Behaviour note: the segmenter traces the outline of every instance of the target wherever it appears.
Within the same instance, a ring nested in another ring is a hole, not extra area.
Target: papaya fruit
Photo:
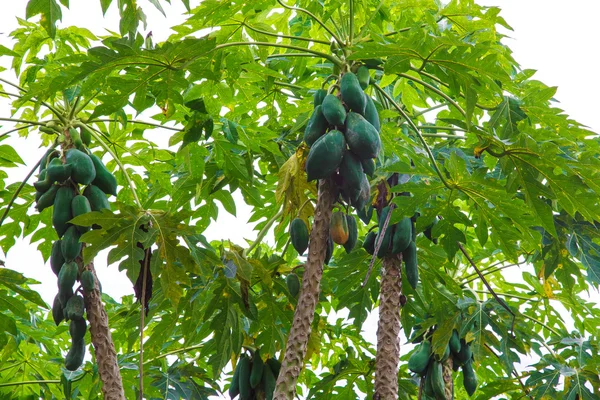
[[[431,365],[430,374],[431,372],[431,384],[433,391],[434,396],[436,400],[446,400],[445,393],[445,385],[443,377],[443,367],[441,363],[434,360]]]
[[[362,159],[361,162],[363,169],[364,173],[370,177],[371,178],[373,178],[376,169],[375,160],[373,159]]]
[[[281,364],[278,360],[273,358],[268,358],[270,359],[267,359],[266,363],[270,368],[273,373],[276,379],[277,378],[279,374],[281,368]]]
[[[73,291],[72,287],[64,288],[61,290],[59,285],[58,297],[59,295],[59,301],[63,309],[63,316],[64,314],[64,308],[66,305],[68,301],[73,295]]]
[[[432,379],[433,375],[431,369],[432,371],[432,363],[430,363],[427,369],[426,375],[425,378],[424,391],[423,391],[425,395],[433,399],[435,395],[434,395],[432,383]]]
[[[71,205],[71,209],[73,218],[91,212],[91,206],[88,199],[82,195],[78,195],[73,198]],[[83,226],[75,225],[77,229],[80,233],[84,233],[90,230],[89,226]]]
[[[117,196],[117,182],[115,177],[105,166],[100,158],[93,154],[89,154],[93,164],[96,172],[96,176],[92,183],[94,185],[101,189],[105,194]]]
[[[265,367],[264,363],[260,355],[260,349],[257,349],[254,354],[252,360],[252,364],[250,378],[250,385],[253,389],[256,388],[261,381],[262,377]]]
[[[71,176],[72,170],[71,165],[67,164],[63,164],[60,158],[54,158],[49,164],[46,170],[46,181],[50,184],[57,182],[63,182],[67,180]]]
[[[360,190],[356,196],[351,198],[351,205],[355,207],[356,209],[360,209],[365,207],[369,204],[371,196],[370,188],[370,184],[365,174],[363,174],[360,185]]]
[[[250,358],[247,355],[243,354],[240,358],[239,364],[240,362],[239,381],[240,399],[250,399],[252,391],[250,384],[251,362]]]
[[[88,185],[82,194],[88,199],[92,211],[100,211],[103,209],[110,209],[110,205],[107,198],[106,194],[100,189],[94,185]]]
[[[383,60],[379,59],[365,59],[367,60],[363,60],[363,62],[368,68],[372,68],[372,69],[376,68],[384,63]]]
[[[323,89],[319,89],[317,90],[316,90],[313,96],[313,104],[314,108],[321,105],[327,95],[327,91]]]
[[[333,240],[330,235],[327,240],[327,247],[324,262],[324,264],[329,264],[329,263],[331,260],[332,254],[333,256],[334,244]]]
[[[72,318],[70,322],[69,331],[71,337],[73,341],[80,341],[84,339],[85,334],[87,330],[87,326],[86,322],[83,318],[77,319]]]
[[[432,231],[435,226],[439,221],[438,217],[435,217],[433,223],[426,227],[423,233],[425,237],[435,244],[439,243],[438,242],[438,239],[434,237],[433,238]]]
[[[366,106],[364,116],[365,120],[371,124],[377,131],[379,133],[381,130],[381,124],[378,112],[374,102],[372,98],[365,93],[366,102]]]
[[[276,384],[276,377],[274,373],[271,369],[268,364],[266,364],[264,370],[262,377],[261,386],[265,393],[266,400],[272,400]]]
[[[472,396],[476,390],[478,385],[477,377],[474,370],[471,363],[473,362],[469,361],[462,366],[463,376],[463,385],[469,396]]]
[[[346,215],[347,224],[348,228],[348,240],[343,244],[346,253],[350,253],[356,245],[358,238],[358,230],[356,221],[354,217],[350,215]]]
[[[74,341],[71,346],[70,350],[65,358],[65,368],[70,371],[74,371],[78,369],[82,365],[85,353],[85,343],[83,339],[79,341]]]
[[[294,273],[290,273],[286,278],[286,283],[288,290],[292,296],[292,297],[297,298],[298,295],[300,290],[300,284],[299,277]]]
[[[346,118],[346,111],[342,103],[337,96],[332,94],[328,94],[324,99],[321,106],[322,108],[322,112],[327,121],[331,125],[341,127],[343,126]]]
[[[89,270],[84,270],[81,274],[80,281],[83,288],[86,292],[90,292],[94,290],[95,286],[95,281],[94,274]]]
[[[361,88],[364,90],[365,89],[369,86],[370,80],[370,75],[369,70],[366,66],[362,65],[364,66],[359,67],[356,73],[357,78]]]
[[[65,261],[62,253],[61,244],[61,240],[59,239],[54,242],[52,246],[50,260],[50,265],[52,270],[57,277],[61,268]]]
[[[292,222],[290,226],[290,234],[291,242],[294,248],[295,248],[299,255],[303,255],[308,247],[309,237],[308,229],[304,220],[299,218],[295,218]]]
[[[405,274],[408,281],[410,285],[413,289],[416,289],[418,283],[419,277],[417,257],[417,251],[415,242],[411,241],[408,247],[402,253],[404,262],[405,270]]]
[[[461,347],[459,352],[455,355],[454,360],[458,365],[463,365],[467,363],[472,360],[472,352],[470,346],[464,339],[460,339],[460,341]]]
[[[364,113],[366,104],[364,94],[359,82],[355,74],[351,72],[347,72],[342,77],[340,81],[340,89],[342,100],[350,109],[356,113],[362,114]]]
[[[390,246],[393,235],[393,225],[389,224],[383,236],[379,249],[377,253],[377,257],[382,258],[389,254],[390,250]],[[379,227],[380,231],[376,240],[376,244],[380,240],[380,236],[386,219],[389,212],[389,206],[385,206],[382,210],[381,214],[379,218]]]
[[[68,221],[72,220],[71,203],[75,195],[71,186],[61,186],[58,190],[54,202],[53,213],[52,222],[53,220],[53,225],[60,239],[63,236],[69,226]]]
[[[75,183],[83,185],[88,185],[96,178],[96,171],[93,163],[90,157],[83,152],[77,149],[72,148],[66,151],[66,163],[71,164],[72,168],[71,177]]]
[[[357,198],[361,188],[361,183],[364,174],[361,160],[351,152],[346,151],[339,167],[339,173],[344,181],[342,185],[351,200]]]
[[[65,233],[63,238],[61,242],[61,250],[64,258],[66,262],[70,262],[76,259],[79,254],[81,253],[82,245],[79,241],[81,234],[75,226],[70,226]]]
[[[69,299],[72,295],[72,287],[75,283],[77,279],[78,269],[78,265],[74,262],[67,262],[62,267],[58,276],[58,282],[59,294],[64,294],[64,296],[60,298],[63,308],[65,307]],[[66,296],[69,292],[71,293],[68,297]]]
[[[57,150],[53,149],[48,149],[43,156],[40,161],[40,164],[38,169],[38,173],[42,173],[42,170],[46,169],[48,163],[52,157],[50,156],[52,155],[57,156]]]
[[[36,190],[38,192],[42,194],[44,193],[51,187],[54,182],[50,181],[51,180],[46,179],[47,174],[47,170],[45,169],[39,173],[38,177],[38,181],[34,182],[33,186]]]
[[[40,212],[49,207],[53,205],[60,187],[59,185],[52,185],[46,192],[41,195],[37,201],[36,205],[36,209]]]
[[[461,344],[459,335],[457,331],[453,329],[453,332],[449,342],[449,346],[452,353],[455,355],[459,353],[461,348]]]
[[[80,128],[80,136],[82,141],[85,146],[89,146],[91,143],[92,138],[91,134],[88,130],[84,128]]]
[[[64,320],[63,307],[60,301],[59,295],[57,294],[54,299],[52,307],[52,316],[54,321],[57,326],[61,323],[60,322]]]
[[[377,236],[377,232],[373,231],[372,231],[367,234],[363,243],[363,247],[368,254],[372,255],[374,254],[374,250],[375,242]]]
[[[345,151],[346,143],[343,133],[334,129],[317,140],[310,149],[306,162],[306,166],[307,178],[309,182],[316,179],[323,179],[328,177],[335,172],[341,163]]]
[[[242,354],[237,364],[232,377],[230,386],[228,391],[230,398],[230,399],[234,399],[240,392],[239,385],[240,364],[241,357],[245,357],[245,354]]]
[[[315,108],[306,126],[304,133],[304,140],[309,147],[310,147],[321,137],[326,133],[328,127],[328,123],[322,111],[322,106],[318,104]]]
[[[357,214],[363,223],[368,225],[370,223],[373,213],[373,208],[370,204],[367,208],[367,206],[361,208],[357,208]]]
[[[343,245],[348,241],[349,234],[346,216],[343,212],[338,211],[333,214],[330,221],[330,235],[332,239],[336,244]]]
[[[437,354],[435,354],[434,358],[441,363],[445,362],[449,357],[451,353],[451,351],[449,345],[447,345],[445,349],[443,355],[442,353],[441,357]]]
[[[66,305],[64,309],[64,313],[67,320],[77,320],[83,318],[85,308],[83,296],[82,298],[79,294],[73,296],[68,300]]]
[[[412,241],[412,224],[410,218],[406,217],[396,224],[396,225],[392,242],[392,253],[397,254],[401,253],[406,250]]]
[[[345,136],[349,149],[361,159],[367,159],[376,158],[381,147],[379,135],[376,129],[358,113],[350,112],[346,119],[346,131]]]
[[[83,142],[81,138],[80,133],[79,131],[73,128],[69,128],[69,135],[71,139],[71,141],[76,148],[82,150],[84,149]]]
[[[413,372],[421,376],[424,376],[427,370],[427,367],[429,363],[431,352],[431,343],[428,341],[423,341],[415,350],[409,359],[408,364],[408,369]]]

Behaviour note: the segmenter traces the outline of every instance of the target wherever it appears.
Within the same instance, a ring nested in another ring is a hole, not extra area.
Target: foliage
[[[301,144],[304,127],[312,111],[312,94],[343,63],[383,61],[370,71],[376,83],[369,88],[381,115],[384,155],[372,184],[384,195],[385,180],[390,173],[402,174],[401,185],[385,188],[399,194],[390,224],[419,213],[416,223],[421,285],[415,290],[404,284],[407,302],[402,311],[402,326],[407,338],[436,325],[432,348],[441,355],[454,328],[472,344],[480,387],[476,398],[541,398],[589,399],[600,398],[598,331],[600,311],[590,297],[600,286],[599,138],[555,106],[554,89],[534,79],[534,71],[519,68],[497,27],[510,28],[496,7],[482,7],[469,0],[453,0],[444,5],[430,0],[355,2],[351,24],[347,1],[296,1],[315,17],[272,0],[247,3],[208,0],[195,7],[184,0],[190,15],[167,41],[154,44],[140,33],[144,13],[134,0],[101,0],[102,10],[119,7],[120,32],[100,37],[82,27],[56,26],[70,2],[30,0],[11,48],[0,47],[0,55],[11,59],[19,84],[2,80],[0,91],[12,101],[11,116],[22,139],[38,135],[47,147],[55,138],[38,130],[49,121],[93,129],[92,151],[104,159],[121,186],[111,213],[103,210],[78,217],[77,223],[102,227],[84,234],[86,261],[109,248],[109,258],[135,283],[145,248],[152,247],[151,270],[156,282],[144,331],[144,390],[148,398],[203,398],[224,391],[242,348],[260,348],[264,357],[276,357],[284,347],[295,304],[284,279],[302,261],[289,244],[288,225],[298,215],[307,222],[313,214],[314,185],[307,183],[303,167],[308,150]],[[364,323],[377,304],[379,286],[376,273],[362,287],[370,257],[359,245],[349,255],[337,247],[324,277],[305,370],[301,378],[305,396],[317,398],[354,398],[356,392],[373,394],[374,348],[364,337]],[[77,373],[67,374],[58,361],[67,349],[66,326],[53,327],[47,306],[29,286],[35,282],[3,267],[0,272],[0,396],[43,397],[98,398],[100,381],[91,359]],[[32,182],[7,184],[9,170],[24,163],[11,145],[0,145],[1,247],[5,254],[20,237],[28,237],[47,260],[54,239],[50,211],[34,212]],[[122,369],[127,398],[134,398],[139,387],[139,308],[130,296],[117,301],[104,296]],[[223,240],[209,242],[203,234],[222,209],[235,215],[237,193],[252,210],[249,222],[257,222],[258,240],[244,248]],[[407,369],[405,349],[399,377],[402,399],[416,395],[417,388]],[[498,296],[494,298],[460,248],[459,242]],[[431,230],[439,245],[420,235],[439,215],[442,219]],[[153,130],[168,138],[168,146],[149,139]],[[274,224],[274,246],[261,242]],[[375,223],[358,226],[361,239]],[[457,387],[456,398],[466,398],[466,394]],[[332,311],[348,318],[331,319]],[[160,11],[162,2],[151,1]]]

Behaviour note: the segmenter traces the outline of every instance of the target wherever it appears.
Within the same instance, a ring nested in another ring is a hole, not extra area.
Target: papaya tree
[[[0,268],[0,398],[211,398],[227,393],[233,398],[308,398],[443,399],[476,397],[600,399],[598,331],[600,310],[589,294],[600,286],[598,136],[555,107],[555,89],[545,85],[515,61],[499,29],[511,29],[497,7],[482,7],[471,0],[435,1],[352,0],[319,2],[304,0],[182,1],[188,13],[167,38],[152,38],[142,7],[135,0],[100,1],[102,12],[119,11],[118,31],[98,32],[61,23],[70,1],[30,1],[0,53],[12,68],[0,77],[0,93],[11,105],[3,112],[1,174],[0,246],[5,254],[25,237],[53,271],[51,306],[32,289],[36,276]],[[111,281],[99,281],[94,262],[106,254],[108,263],[125,272],[134,295],[110,298]],[[208,235],[225,211],[255,225],[255,240],[233,241],[238,226],[224,226],[220,238]],[[20,150],[32,137],[42,144],[24,179],[9,179],[14,168],[25,165]],[[149,2],[165,15],[171,11],[170,2]],[[377,316],[377,333],[370,318]]]

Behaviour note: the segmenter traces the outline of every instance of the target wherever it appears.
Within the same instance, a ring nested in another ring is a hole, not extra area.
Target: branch
[[[144,121],[132,120],[130,120],[126,122],[129,122],[134,124],[138,124],[151,126],[158,127],[162,128],[179,132],[183,130],[178,128],[172,127],[167,126],[155,123],[148,122]],[[113,123],[118,123],[121,121],[109,119],[95,119],[93,120],[87,120],[86,123],[106,122]]]
[[[41,104],[45,106],[49,109],[64,123],[66,122],[61,113],[44,101],[40,101]],[[16,88],[25,93],[27,93],[27,91],[22,87],[7,80],[0,78],[0,82],[3,82],[11,86]],[[31,99],[32,103],[35,100]]]
[[[286,35],[275,33],[270,32],[259,29],[247,24],[246,22],[241,22],[240,24],[245,27],[251,30],[262,34],[279,38],[294,40],[304,41],[318,43],[326,45],[330,45],[330,42],[322,40],[310,38],[299,36]]]
[[[454,186],[449,184],[444,177],[430,148],[426,142],[423,136],[416,125],[409,117],[405,111],[398,105],[390,95],[381,88],[378,84],[374,83],[374,87],[390,102],[403,117],[416,133],[421,142],[425,149],[432,163],[435,170],[445,187],[451,190],[455,189]]]
[[[283,208],[280,210],[270,219],[269,219],[265,225],[258,234],[256,239],[249,248],[244,251],[242,255],[247,256],[257,246],[261,243],[264,238],[275,221],[280,218],[283,214]]]
[[[91,129],[84,123],[79,122],[75,125],[87,130],[96,141],[110,154],[121,169],[125,177],[128,182],[131,191],[135,201],[140,209],[144,208],[143,207],[139,199],[134,185],[124,165],[114,152],[110,148],[95,131]]]
[[[384,4],[385,0],[380,0],[380,2],[374,11],[370,16],[368,20],[363,27],[359,33],[356,37],[356,41],[361,41],[359,40],[367,30],[373,20],[377,15],[379,11],[383,4]]]
[[[349,0],[349,44],[352,45],[354,38],[354,0]]]
[[[449,103],[453,106],[467,119],[467,114],[458,103],[457,103],[449,96],[445,93],[434,86],[430,84],[412,76],[404,73],[400,73],[396,75],[413,81],[420,84],[425,87],[441,96]]]
[[[10,134],[11,133],[21,130],[30,128],[36,125],[29,124],[31,125],[27,125],[15,128],[8,131],[4,133],[0,134],[0,138],[2,138]]]
[[[524,392],[526,396],[533,400],[533,398],[529,395],[529,391],[522,381],[521,382],[521,378],[514,367],[513,367],[511,371],[511,374],[515,376],[515,379],[517,379]],[[500,356],[488,345],[484,344],[485,347],[500,360]]]
[[[25,385],[35,384],[39,385],[44,384],[60,384],[62,380],[33,380],[29,381],[11,382],[4,383],[0,383],[0,387],[20,386]]]
[[[33,125],[41,126],[45,126],[45,123],[38,122],[34,121],[18,119],[8,118],[0,118],[0,121],[5,121],[9,122],[22,123]]]
[[[144,362],[144,366],[151,363],[162,358],[164,358],[168,356],[186,352],[198,349],[203,347],[205,343],[201,343],[201,344],[194,345],[189,347],[186,347],[170,351],[171,352],[165,352],[151,359]]]
[[[333,56],[325,53],[301,47],[297,46],[290,45],[278,43],[264,42],[230,42],[228,43],[224,43],[216,46],[212,51],[220,50],[220,49],[228,47],[243,46],[262,46],[282,48],[310,53],[317,56],[321,57],[330,61],[336,65],[341,66],[342,64],[340,60]],[[284,56],[288,54],[282,53],[284,54],[278,54]]]
[[[284,3],[280,0],[276,1],[283,7],[287,9],[295,11],[302,12],[308,15],[312,18],[328,32],[340,46],[341,47],[343,47],[343,43],[336,34],[327,27],[323,21],[322,21],[316,16],[311,12],[305,9],[291,6],[289,6]]]
[[[375,245],[374,250],[369,267],[369,268],[361,286],[364,288],[372,272],[373,267],[378,253],[381,245],[383,241],[385,233],[388,228],[392,213],[396,206],[396,203],[391,203],[388,213],[382,227],[380,227],[378,236]]]
[[[521,265],[518,263],[514,264],[510,264],[499,267],[494,269],[492,266],[489,267],[485,270],[480,271],[483,276],[495,273],[507,268]],[[462,285],[461,283],[461,287],[463,287],[469,283],[472,282],[478,278],[478,275],[479,274],[475,273],[470,275],[462,279],[467,279]]]
[[[505,297],[534,302],[539,302],[540,300],[539,299],[535,299],[531,297],[524,296],[513,294],[501,292],[496,292],[497,295]],[[477,290],[473,289],[474,292],[479,293],[486,294],[489,292],[482,290]]]

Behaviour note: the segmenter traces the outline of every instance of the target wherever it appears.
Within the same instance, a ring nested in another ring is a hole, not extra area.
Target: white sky
[[[598,98],[600,91],[598,68],[600,64],[600,36],[597,19],[600,14],[600,2],[596,0],[572,0],[568,2],[556,0],[478,0],[479,4],[500,6],[503,10],[502,15],[515,31],[506,33],[511,37],[504,42],[514,51],[514,57],[523,67],[539,70],[534,78],[542,81],[548,85],[559,87],[556,97],[560,102],[559,106],[575,119],[600,133],[600,116]],[[27,276],[42,282],[37,288],[46,302],[51,303],[56,291],[56,279],[48,265],[44,266],[41,256],[27,241],[20,240],[5,258],[7,267],[23,272]],[[105,28],[118,32],[118,19],[115,0],[106,17],[102,18],[98,0],[71,0],[71,10],[64,12],[62,26],[73,25],[84,26],[96,34],[103,35]],[[221,210],[218,223],[213,223],[206,233],[209,239],[229,238],[242,245],[245,238],[253,239],[256,235],[247,221],[249,214],[247,207],[238,203],[238,219]],[[169,27],[183,20],[184,7],[179,0],[172,0],[173,6],[164,6],[168,16],[168,21],[146,0],[138,0],[148,18],[148,30],[152,31],[155,42],[164,40],[169,34]],[[116,266],[106,267],[106,255],[101,254],[96,260],[96,267],[106,293],[116,298],[133,292],[131,284],[125,275],[118,272]],[[16,15],[24,19],[26,0],[3,1],[0,17],[0,44],[11,47],[7,34],[17,27]],[[12,139],[6,142],[16,146],[28,166],[10,172],[12,180],[22,179],[44,151],[38,148],[39,143],[34,140]],[[0,100],[0,117],[10,116],[10,110],[5,100]],[[365,325],[375,327],[377,316],[376,311]],[[14,75],[7,70],[0,76],[15,81]],[[8,57],[0,58],[0,65],[8,67]],[[236,226],[235,230],[221,231],[220,226],[227,227]],[[375,341],[375,332],[373,328],[366,333]],[[0,132],[4,132],[9,125],[4,124]]]

